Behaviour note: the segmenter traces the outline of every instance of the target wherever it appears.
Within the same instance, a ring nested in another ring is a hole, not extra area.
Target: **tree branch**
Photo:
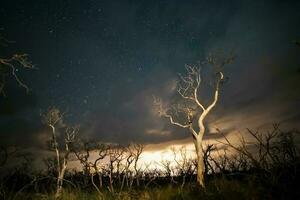
[[[216,104],[218,100],[219,94],[219,90],[221,81],[224,79],[224,76],[222,72],[219,72],[220,76],[220,78],[217,82],[217,84],[216,88],[213,102],[206,108],[200,116],[198,122],[198,123],[200,130],[200,137],[203,137],[203,135],[205,131],[205,127],[203,123],[204,120],[207,115]]]
[[[30,90],[28,86],[22,81],[21,80],[17,74],[17,69],[14,63],[16,63],[20,64],[21,67],[29,69],[34,69],[34,65],[28,60],[28,55],[26,54],[15,54],[10,58],[6,59],[0,58],[0,71],[2,67],[4,70],[0,72],[2,76],[1,78],[0,91],[3,95],[4,94],[5,78],[6,75],[5,70],[4,68],[7,67],[11,69],[11,73],[14,78],[20,87],[22,87],[26,90],[27,94]]]

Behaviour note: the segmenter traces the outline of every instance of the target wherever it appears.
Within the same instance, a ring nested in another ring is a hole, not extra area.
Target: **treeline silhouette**
[[[241,137],[238,143],[230,141],[226,135],[220,132],[223,136],[223,140],[218,141],[218,144],[209,144],[203,149],[204,157],[206,182],[207,188],[203,189],[196,184],[196,174],[197,164],[196,160],[188,155],[186,148],[172,149],[173,156],[172,160],[163,160],[158,163],[159,168],[154,168],[147,164],[143,165],[139,164],[144,148],[141,144],[132,144],[125,146],[78,140],[71,147],[71,153],[70,160],[76,160],[80,163],[82,170],[67,169],[63,181],[63,194],[59,199],[195,199],[296,199],[300,194],[297,184],[299,180],[300,160],[297,140],[300,132],[296,130],[282,131],[278,124],[274,124],[272,130],[264,132],[247,129],[247,136]],[[54,198],[58,175],[56,159],[51,157],[44,159],[45,169],[37,172],[32,169],[32,160],[29,155],[16,152],[7,148],[1,147],[1,170],[10,172],[1,178],[0,193],[0,199],[49,199]],[[6,167],[9,156],[18,155],[22,162],[13,169]]]

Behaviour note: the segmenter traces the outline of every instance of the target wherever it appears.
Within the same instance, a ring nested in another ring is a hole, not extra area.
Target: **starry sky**
[[[162,120],[153,113],[152,104],[152,95],[158,95],[167,101],[171,99],[175,93],[177,73],[184,72],[184,65],[198,62],[214,49],[221,49],[227,52],[234,50],[236,57],[235,61],[225,69],[225,75],[230,79],[223,85],[220,101],[206,121],[212,132],[217,127],[228,132],[265,126],[275,122],[281,122],[285,127],[299,128],[300,108],[300,47],[295,44],[294,40],[300,40],[300,1],[226,0],[199,0],[181,1],[177,0],[143,1],[57,0],[2,0],[0,4],[0,34],[12,42],[1,47],[0,56],[4,58],[16,53],[29,53],[31,61],[36,65],[36,70],[21,70],[17,72],[32,91],[28,94],[13,81],[9,82],[6,90],[7,98],[0,97],[0,135],[2,144],[16,144],[28,147],[32,145],[42,149],[48,134],[41,122],[40,114],[53,105],[66,112],[66,121],[71,124],[80,124],[82,137],[93,138],[103,141],[125,143],[132,141],[148,144],[158,144],[166,142],[184,140],[190,136],[186,131],[170,125],[167,120]],[[207,138],[218,137],[211,133]]]

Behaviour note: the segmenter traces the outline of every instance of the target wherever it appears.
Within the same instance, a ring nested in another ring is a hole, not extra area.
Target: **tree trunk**
[[[62,187],[63,181],[61,177],[62,176],[59,176],[57,182],[57,186],[55,195],[55,199],[60,199],[62,191]]]
[[[196,145],[195,143],[196,148],[197,158],[197,183],[203,188],[205,188],[205,181],[204,177],[205,167],[203,157],[202,145],[202,141],[195,141]]]
[[[99,187],[102,188],[103,187],[102,174],[99,172],[97,172],[99,183]]]
[[[63,181],[66,168],[66,161],[64,157],[63,165],[59,173],[59,175],[57,181],[57,191],[56,189],[55,199],[60,199],[62,192]]]
[[[111,164],[111,169],[109,175],[109,187],[108,187],[110,192],[113,193],[114,193],[113,180],[113,176],[112,178],[113,174],[113,171],[112,173],[113,168]]]
[[[205,168],[203,160],[203,154],[201,150],[200,149],[200,153],[198,150],[197,157],[198,160],[197,165],[197,181],[200,186],[204,188],[205,188],[204,178],[204,174]]]

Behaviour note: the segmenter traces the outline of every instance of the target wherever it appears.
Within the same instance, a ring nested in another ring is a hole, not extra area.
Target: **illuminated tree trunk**
[[[65,162],[63,162],[63,167],[61,170],[60,157],[60,152],[58,146],[56,134],[56,130],[54,125],[50,124],[49,126],[51,127],[52,131],[52,139],[53,145],[55,152],[56,156],[57,168],[57,173],[56,188],[55,199],[59,199],[60,196],[62,191],[62,186],[63,182],[64,172],[63,168],[65,167]]]
[[[169,119],[170,123],[179,127],[184,128],[189,130],[192,135],[196,151],[197,161],[197,181],[201,187],[205,188],[204,174],[205,172],[204,157],[202,149],[202,145],[203,137],[206,131],[206,128],[204,124],[204,121],[206,117],[215,106],[219,98],[220,83],[224,80],[224,76],[222,71],[216,72],[216,85],[212,102],[206,107],[200,100],[198,96],[201,82],[201,68],[197,66],[192,66],[186,65],[186,69],[187,73],[186,76],[179,74],[180,80],[177,91],[182,98],[186,102],[181,105],[176,104],[172,106],[163,104],[160,98],[154,97],[154,105],[159,115],[168,119]],[[217,63],[217,58],[211,57],[207,58],[206,63],[211,64],[216,67],[220,69],[226,64],[230,64],[233,59],[233,55],[232,57],[226,58]],[[185,122],[179,122],[176,120],[181,120],[185,117]],[[178,118],[178,113],[182,114],[182,116]],[[189,103],[194,104],[189,107]]]
[[[56,132],[56,127],[62,127],[63,123],[62,118],[63,118],[63,114],[61,114],[59,110],[54,107],[53,108],[49,108],[48,112],[46,112],[43,116],[43,122],[49,126],[51,128],[52,132],[52,148],[55,152],[57,165],[56,167],[57,173],[57,177],[55,199],[59,199],[61,196],[63,183],[65,172],[67,168],[68,159],[70,152],[70,145],[75,142],[75,137],[77,133],[78,129],[75,127],[67,127],[65,130],[65,135],[63,139],[64,141],[64,148],[61,148],[58,142],[59,141],[57,136],[58,136]]]
[[[55,196],[55,199],[59,199],[61,195],[62,191],[62,189],[64,178],[65,173],[67,166],[67,161],[68,155],[64,155],[65,157],[63,159],[62,165],[59,170],[57,181],[57,188]],[[66,154],[70,153],[69,152],[69,148],[67,144],[65,144],[67,153]]]
[[[196,141],[195,147],[197,156],[197,182],[201,187],[205,188],[205,181],[204,183],[205,177],[204,178],[205,167],[203,157],[202,145],[202,141]]]

